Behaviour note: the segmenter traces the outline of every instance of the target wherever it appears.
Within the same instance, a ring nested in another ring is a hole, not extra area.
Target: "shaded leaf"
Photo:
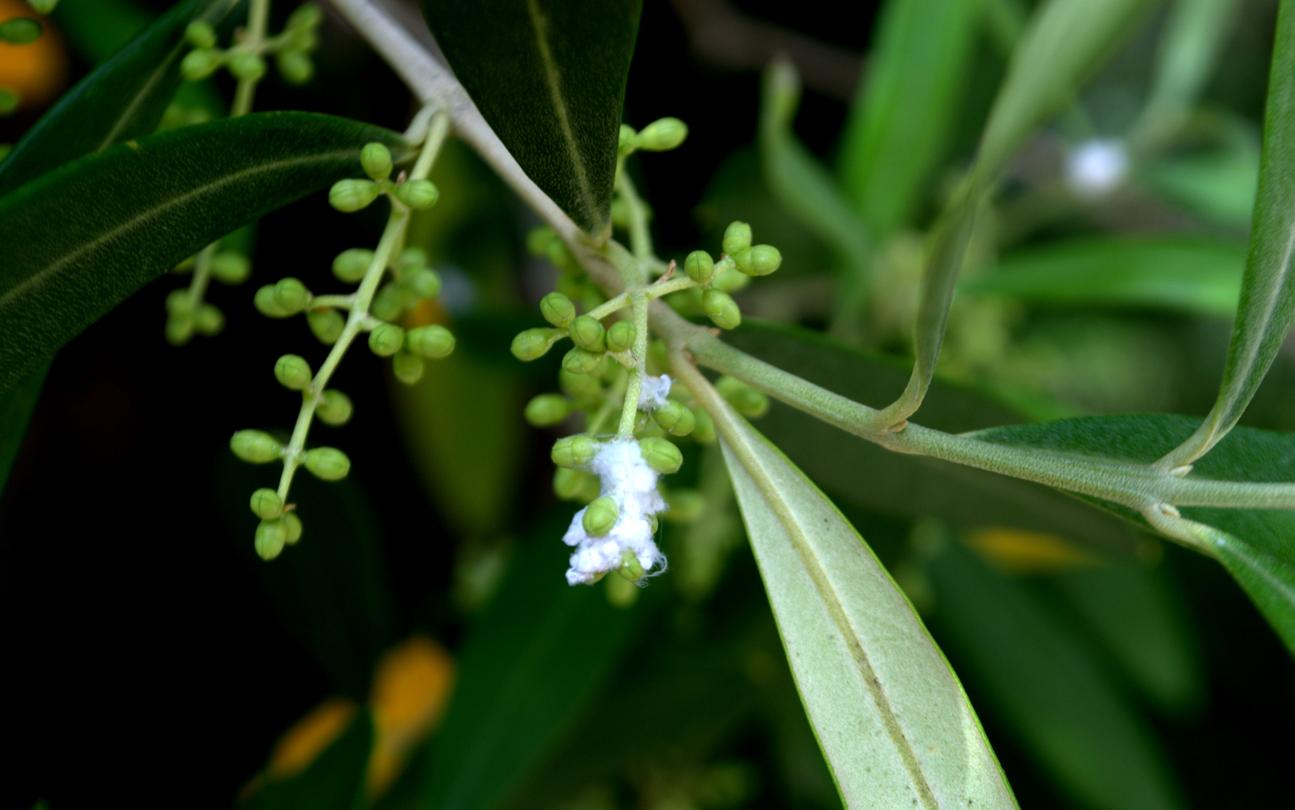
[[[10,389],[22,375],[51,356],[60,346],[145,283],[218,237],[357,170],[359,149],[370,140],[390,143],[403,158],[408,152],[394,133],[344,119],[305,113],[264,113],[155,135],[82,158],[0,199],[0,243],[6,244],[6,261],[0,268],[0,322],[5,323],[6,339],[0,350],[0,392]]]
[[[1238,15],[1240,4],[1235,0],[1174,0],[1167,16],[1163,36],[1157,51],[1156,69],[1150,94],[1144,113],[1144,120],[1149,127],[1178,123],[1177,117],[1187,112],[1196,101],[1217,62],[1218,57]]]
[[[1241,143],[1231,144],[1217,151],[1164,158],[1136,168],[1137,179],[1155,194],[1209,221],[1241,231],[1250,228],[1259,172],[1259,147],[1246,139]]]
[[[457,75],[485,117],[524,170],[583,230],[599,236],[607,232],[626,79],[637,33],[642,0],[607,0],[595,3],[569,3],[546,0],[424,0],[424,11],[431,29]]]
[[[27,427],[40,395],[47,370],[43,365],[34,369],[10,390],[0,394],[0,493],[4,490],[9,474],[19,452]]]

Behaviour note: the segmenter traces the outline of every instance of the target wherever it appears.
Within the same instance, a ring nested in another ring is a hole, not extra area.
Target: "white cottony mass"
[[[642,381],[639,397],[638,407],[643,410],[654,410],[665,405],[672,385],[672,379],[667,375],[654,376],[644,375]]]
[[[600,479],[602,495],[613,497],[618,508],[618,520],[605,536],[590,536],[583,526],[584,508],[576,513],[563,539],[566,544],[575,547],[566,576],[569,584],[591,583],[603,575],[622,567],[625,552],[631,552],[645,573],[665,565],[665,558],[654,542],[654,517],[667,507],[657,488],[658,475],[644,460],[638,442],[632,439],[616,439],[602,444],[589,466]]]

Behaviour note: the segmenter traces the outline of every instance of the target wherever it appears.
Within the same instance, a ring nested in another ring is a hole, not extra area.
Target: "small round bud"
[[[165,327],[165,338],[172,346],[181,346],[186,344],[192,339],[194,332],[194,322],[192,316],[187,314],[169,316]]]
[[[326,345],[332,345],[339,339],[345,327],[345,319],[337,312],[331,309],[318,309],[307,312],[307,321],[312,334],[322,343]]]
[[[698,408],[693,410],[696,425],[691,435],[694,440],[703,444],[712,444],[716,439],[716,430],[713,421],[708,412],[703,409]]]
[[[349,421],[353,414],[353,405],[348,396],[339,390],[330,389],[323,392],[316,407],[316,414],[323,423],[332,426],[340,426]]]
[[[606,345],[609,351],[622,352],[632,348],[636,335],[636,330],[633,322],[621,320],[615,323],[606,333]]]
[[[713,323],[722,328],[728,330],[735,329],[741,323],[741,315],[739,307],[731,296],[718,290],[705,290],[703,297],[703,310]]]
[[[716,390],[726,400],[741,414],[750,418],[757,418],[764,415],[768,410],[770,404],[767,396],[741,381],[731,377],[723,377],[716,382]]]
[[[555,472],[553,483],[553,489],[559,499],[571,501],[587,501],[598,496],[599,486],[597,479],[587,472],[569,468],[559,467]]]
[[[369,180],[353,179],[345,179],[337,182],[330,188],[329,195],[330,205],[337,210],[348,213],[362,210],[372,203],[379,196],[381,189],[377,184]]]
[[[286,21],[286,28],[297,30],[315,28],[322,22],[323,14],[319,6],[312,4],[306,4],[295,9]]]
[[[222,283],[232,285],[242,284],[249,278],[251,270],[251,266],[247,256],[237,252],[223,251],[215,254],[211,259],[210,268],[213,276]]]
[[[430,180],[410,180],[397,186],[395,192],[397,199],[410,208],[416,210],[426,210],[435,205],[439,198],[439,190]]]
[[[749,224],[739,221],[733,221],[725,230],[722,241],[723,252],[729,256],[734,256],[751,246],[752,230]]]
[[[574,468],[583,467],[590,463],[597,451],[597,442],[589,436],[579,434],[560,439],[552,446],[551,455],[552,462],[560,467]]]
[[[313,78],[315,70],[314,63],[308,54],[306,48],[281,51],[276,58],[276,67],[281,77],[290,84],[297,85],[302,85],[307,83]]]
[[[546,354],[562,333],[554,329],[540,328],[532,328],[519,333],[513,340],[510,348],[513,355],[524,362],[532,361]]]
[[[389,149],[381,143],[372,142],[365,145],[361,152],[361,164],[364,171],[372,180],[379,181],[387,179],[390,175],[393,168],[393,160]]]
[[[196,309],[193,314],[193,326],[198,333],[208,336],[212,336],[220,333],[224,327],[225,321],[223,313],[215,306],[211,304],[203,304]]]
[[[350,460],[343,452],[335,448],[327,447],[321,447],[307,451],[304,456],[304,465],[306,469],[319,478],[326,481],[337,481],[346,477],[350,469]]]
[[[747,286],[752,278],[738,271],[732,258],[726,256],[722,263],[716,265],[717,271],[709,286],[713,289],[730,294]],[[722,265],[724,271],[719,271]]]
[[[636,143],[637,133],[630,125],[622,124],[619,129],[618,138],[618,152],[622,155],[627,155],[632,153],[636,147]]]
[[[251,511],[259,518],[269,521],[278,519],[282,515],[284,503],[275,490],[267,488],[260,488],[253,493],[250,500]]]
[[[303,527],[300,519],[294,512],[289,512],[280,519],[286,531],[285,543],[289,545],[295,545],[300,539],[303,532]]]
[[[332,271],[335,277],[344,282],[351,283],[357,283],[361,281],[374,257],[373,251],[361,248],[353,248],[344,251],[336,256],[332,264]]]
[[[586,400],[598,397],[602,393],[601,385],[598,379],[588,374],[578,374],[562,368],[559,372],[559,386],[563,392],[573,399]]]
[[[455,339],[452,333],[444,327],[439,325],[428,325],[413,329],[406,335],[406,345],[409,350],[417,355],[428,358],[439,359],[448,356],[453,350],[455,346]]]
[[[781,264],[781,255],[777,248],[770,245],[757,245],[740,252],[734,256],[735,265],[740,272],[748,276],[766,276],[776,271]]]
[[[292,354],[285,354],[276,361],[274,372],[277,380],[285,387],[291,390],[304,390],[310,386],[313,378],[312,370],[306,360],[298,355]]]
[[[715,267],[713,258],[705,251],[695,250],[688,254],[685,260],[684,267],[686,275],[697,284],[705,285],[709,283],[714,275]]]
[[[406,352],[399,352],[392,359],[392,367],[394,376],[402,383],[406,385],[414,385],[421,380],[425,370],[425,364],[423,358],[417,355]]]
[[[350,397],[335,389],[329,389],[320,395],[320,401],[315,408],[315,413],[325,425],[332,425],[336,428],[351,420],[351,413],[355,413],[355,406],[352,406]]]
[[[188,24],[184,32],[185,39],[189,44],[199,49],[213,49],[218,41],[215,30],[211,24],[204,20],[194,20]]]
[[[265,75],[266,67],[264,59],[258,54],[247,52],[236,52],[230,56],[228,66],[230,73],[237,79],[241,81],[258,81]]]
[[[286,318],[295,313],[287,311],[277,302],[274,285],[265,285],[258,289],[254,297],[254,304],[257,310],[267,317],[278,318]]]
[[[657,472],[663,474],[671,474],[678,471],[682,463],[682,455],[679,449],[672,443],[665,439],[656,437],[649,437],[639,440],[640,448],[645,462]]]
[[[39,14],[46,15],[52,14],[57,6],[58,0],[27,0],[27,5]]]
[[[427,299],[435,297],[440,291],[442,285],[441,280],[437,273],[425,267],[420,267],[408,271],[404,283],[417,299]]]
[[[653,122],[640,131],[635,141],[637,148],[652,151],[665,151],[675,149],[684,142],[688,132],[687,126],[680,119],[672,117],[666,117]]]
[[[370,309],[371,314],[380,320],[393,321],[399,317],[405,305],[405,296],[396,283],[387,283],[379,290],[372,303]]]
[[[0,116],[8,115],[14,112],[19,105],[21,98],[17,92],[9,88],[0,87]],[[0,160],[3,160],[12,150],[12,144],[0,144]]]
[[[558,424],[566,418],[570,411],[570,405],[566,398],[557,394],[542,394],[532,398],[525,408],[524,415],[527,422],[536,427],[546,427]]]
[[[292,314],[296,314],[306,309],[312,296],[309,291],[300,280],[288,276],[278,281],[274,286],[274,298],[276,303],[282,311]]]
[[[562,329],[568,328],[576,318],[576,312],[575,307],[570,298],[559,292],[550,292],[543,297],[540,302],[540,309],[544,319],[555,327]]]
[[[219,67],[221,63],[221,57],[217,52],[207,49],[199,49],[191,52],[185,56],[180,65],[180,71],[183,78],[189,81],[199,81],[212,75]]]
[[[423,248],[415,246],[404,248],[397,259],[396,266],[402,270],[420,267],[426,267],[430,260],[427,253]]]
[[[239,459],[252,463],[267,463],[281,458],[283,451],[282,445],[271,436],[261,431],[253,430],[240,430],[233,435],[230,444],[231,449]]]
[[[306,53],[313,51],[317,47],[319,38],[317,32],[310,28],[288,29],[286,47],[291,50]]]
[[[690,409],[678,402],[671,400],[653,412],[653,416],[658,425],[672,435],[677,436],[686,436],[692,432],[695,427],[695,418]]]
[[[377,356],[388,357],[395,355],[404,346],[405,333],[401,327],[388,323],[381,323],[369,333],[368,342],[370,348]]]
[[[182,316],[191,314],[193,310],[193,299],[188,289],[177,289],[169,293],[165,302],[165,307],[168,313],[172,315]]]
[[[526,237],[526,246],[529,253],[536,256],[542,256],[547,255],[550,244],[558,239],[556,232],[548,226],[538,226],[529,231]]]
[[[593,352],[578,348],[573,348],[564,355],[562,363],[562,368],[570,372],[578,374],[593,374],[598,370],[602,363],[604,355],[597,352]]]
[[[287,541],[287,528],[281,520],[264,520],[258,526],[255,533],[255,551],[263,560],[270,561],[280,555]]]
[[[601,352],[606,350],[605,329],[602,323],[592,316],[583,315],[574,319],[570,326],[570,335],[576,346],[591,352]]]
[[[619,518],[619,509],[615,499],[610,496],[601,496],[589,504],[584,513],[582,520],[582,524],[586,532],[591,536],[603,536],[609,533]]]

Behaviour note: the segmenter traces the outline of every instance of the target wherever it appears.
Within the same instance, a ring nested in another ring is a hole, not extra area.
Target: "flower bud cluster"
[[[304,84],[314,76],[314,64],[311,54],[318,46],[318,29],[323,18],[322,12],[318,6],[308,4],[298,8],[290,15],[282,32],[276,36],[258,40],[249,38],[240,39],[226,49],[219,49],[217,32],[211,24],[200,19],[190,23],[185,32],[186,41],[194,48],[181,60],[180,71],[185,80],[200,82],[224,67],[239,82],[258,83],[267,73],[266,56],[273,56],[278,72],[284,80],[292,84]]]
[[[171,291],[166,300],[167,319],[165,333],[168,341],[177,347],[186,344],[196,335],[213,336],[222,331],[225,321],[223,313],[218,307],[204,300],[206,287],[210,280],[229,285],[241,285],[250,277],[251,267],[247,254],[231,249],[219,249],[213,245],[177,267],[175,273],[193,273],[193,281],[187,288]]]

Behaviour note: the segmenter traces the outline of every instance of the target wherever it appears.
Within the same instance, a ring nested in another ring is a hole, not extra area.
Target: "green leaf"
[[[1248,229],[1252,219],[1259,173],[1259,150],[1257,142],[1246,137],[1215,151],[1162,158],[1136,168],[1136,178],[1153,193],[1209,221],[1239,231]]]
[[[236,4],[238,0],[188,0],[159,18],[115,55],[83,79],[34,125],[0,166],[0,196],[58,166],[122,141],[152,133],[180,83],[178,62],[190,48],[184,41],[183,31],[192,20],[201,19],[217,25]]]
[[[1290,651],[1295,655],[1295,524],[1295,512],[1279,510],[1181,508],[1182,516],[1205,525],[1198,539],[1210,548],[1268,619]],[[1002,444],[1053,449],[1094,456],[1143,462],[1153,462],[1191,433],[1195,421],[1185,417],[1166,415],[1093,417],[1038,424],[997,428],[972,434],[978,438]],[[1196,463],[1192,476],[1223,481],[1295,481],[1295,435],[1239,427],[1228,434],[1211,452]],[[1125,509],[1116,513],[1132,517]]]
[[[0,43],[18,45],[30,44],[41,36],[43,27],[39,21],[33,18],[25,17],[15,17],[0,22]]]
[[[643,0],[606,0],[594,3],[571,3],[548,0],[424,0],[426,20],[453,69],[487,120],[527,174],[585,231],[600,237],[607,232],[625,87]]]
[[[971,71],[972,45],[979,33],[981,10],[977,1],[929,3],[911,0],[890,0],[880,14],[876,41],[870,50],[865,79],[852,106],[841,146],[841,177],[872,239],[880,242],[911,220],[935,169],[941,165]]]
[[[1197,99],[1216,64],[1224,43],[1232,29],[1232,23],[1240,13],[1240,4],[1235,0],[1174,0],[1165,24],[1164,33],[1157,52],[1156,69],[1149,98],[1143,114],[1144,123],[1151,127],[1179,124],[1179,116],[1188,112]]]
[[[11,388],[20,377],[146,282],[219,237],[340,178],[357,172],[359,149],[368,141],[384,141],[405,158],[409,150],[394,133],[344,119],[307,113],[265,113],[163,133],[109,148],[44,176],[0,199],[0,243],[6,246],[5,262],[0,268],[0,322],[5,323],[6,339],[0,347],[0,393]]]
[[[601,588],[567,586],[562,578],[566,548],[559,542],[566,523],[543,521],[539,532],[521,548],[485,614],[471,631],[458,659],[454,690],[443,722],[427,755],[418,806],[450,810],[497,807],[558,743],[593,701],[617,661],[638,638],[635,633],[660,589],[648,588],[632,609],[612,608]],[[634,712],[652,709],[627,703],[622,721],[632,722]]]
[[[1191,463],[1205,453],[1238,422],[1267,373],[1295,319],[1295,185],[1291,181],[1291,166],[1295,158],[1295,0],[1283,0],[1278,15],[1272,64],[1270,72],[1258,190],[1248,256],[1237,313],[1218,398],[1209,415],[1189,439],[1160,462],[1168,468]]]
[[[39,366],[9,391],[0,394],[0,493],[4,490],[10,471],[21,447],[23,438],[41,392],[47,369]]]
[[[1161,746],[1143,717],[1096,662],[1095,652],[1057,610],[1021,583],[997,573],[967,551],[950,541],[928,566],[937,609],[931,621],[966,677],[999,723],[1013,729],[1020,738],[1018,748],[1038,761],[1065,788],[1061,793],[1084,807],[1174,808],[1185,805]]]
[[[1070,306],[1108,306],[1159,309],[1226,318],[1234,313],[1245,257],[1244,248],[1231,242],[1177,237],[1093,237],[1054,242],[1008,254],[994,268],[961,284],[959,289],[967,293],[1005,295],[1028,302]]]
[[[811,482],[713,392],[703,401],[715,420],[746,527],[804,705],[846,806],[1015,806],[1011,791],[959,682],[901,591],[852,527]]]
[[[369,759],[375,737],[373,719],[367,711],[360,711],[338,738],[302,772],[282,780],[267,782],[239,806],[248,810],[294,810],[299,807],[314,810],[359,810],[366,807],[366,778]]]

